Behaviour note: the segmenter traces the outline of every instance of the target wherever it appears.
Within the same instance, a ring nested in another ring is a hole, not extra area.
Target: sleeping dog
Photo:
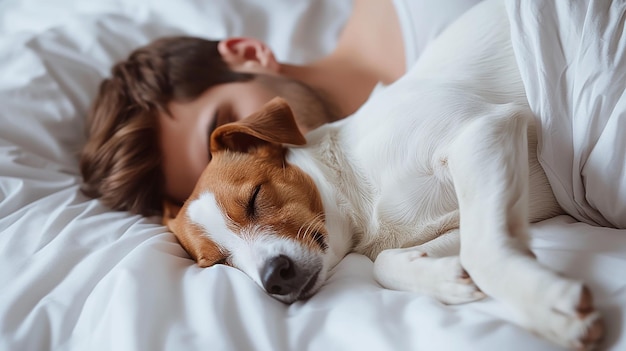
[[[448,304],[471,302],[489,296],[512,306],[524,327],[568,348],[592,349],[604,335],[600,316],[594,309],[590,290],[582,283],[564,277],[541,266],[527,246],[528,224],[562,214],[536,156],[537,136],[511,45],[506,12],[500,0],[480,3],[447,29],[428,49],[407,75],[372,98],[351,117],[302,135],[286,102],[277,97],[247,119],[218,127],[211,136],[212,159],[197,184],[194,192],[181,209],[166,208],[165,222],[201,268],[221,263],[239,268],[277,300],[289,303],[310,297],[321,288],[331,269],[349,252],[363,253],[374,260],[375,278],[386,288],[426,293]]]

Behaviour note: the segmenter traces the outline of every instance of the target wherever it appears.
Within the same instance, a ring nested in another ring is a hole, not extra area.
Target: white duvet
[[[602,0],[592,1],[517,1],[508,4],[512,20],[512,33],[517,57],[531,106],[541,124],[540,159],[561,206],[578,219],[592,224],[626,228],[626,35],[624,26],[626,19],[626,2]]]
[[[0,3],[0,350],[370,350],[559,350],[555,346],[509,323],[510,311],[492,300],[457,306],[445,306],[426,296],[382,289],[372,278],[372,261],[354,253],[342,261],[321,291],[310,300],[287,306],[268,296],[241,272],[223,265],[200,270],[156,218],[148,219],[112,211],[80,194],[77,154],[84,142],[84,118],[99,81],[108,74],[109,67],[135,47],[161,35],[184,33],[212,38],[230,35],[253,35],[269,42],[281,60],[303,63],[330,51],[350,10],[350,0],[289,0],[137,1],[6,0]],[[586,280],[595,292],[598,307],[606,317],[608,332],[605,349],[626,350],[626,230],[594,227],[564,215],[532,226],[532,247],[541,262],[572,277]],[[580,128],[568,149],[570,174],[576,180],[575,166],[585,170],[583,188],[589,193],[586,202],[607,221],[624,220],[624,207],[606,208],[597,204],[624,204],[624,187],[612,190],[607,198],[589,201],[599,190],[623,182],[624,119],[612,120],[625,110],[615,92],[622,94],[624,67],[622,43],[605,46],[614,50],[612,63],[620,79],[594,87],[613,104],[601,106],[613,114],[594,123],[594,149],[580,144]],[[538,26],[528,22],[527,8],[510,7],[513,26],[520,34],[515,43],[531,98],[539,117],[546,108],[564,115],[580,109],[552,96],[558,93],[531,77],[538,71],[546,80],[551,76],[555,51],[535,52],[528,41],[540,34],[544,46],[557,37],[541,35]],[[613,12],[595,12],[593,23],[604,29],[603,21],[614,22]],[[619,166],[602,173],[590,165],[616,160]],[[544,133],[542,159],[550,162],[551,148]],[[589,38],[607,33],[587,24]],[[571,22],[564,20],[549,24],[555,30]],[[584,105],[590,117],[603,110]],[[603,183],[592,182],[588,174],[603,177]],[[533,16],[550,16],[550,7]],[[616,135],[613,143],[606,135]]]

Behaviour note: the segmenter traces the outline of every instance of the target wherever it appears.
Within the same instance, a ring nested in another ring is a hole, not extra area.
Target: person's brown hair
[[[101,83],[98,94],[87,119],[88,140],[81,153],[80,168],[84,180],[82,191],[88,196],[101,199],[104,204],[116,210],[124,210],[148,216],[161,214],[164,195],[164,178],[161,166],[161,153],[158,141],[158,112],[169,114],[167,106],[170,101],[187,101],[195,99],[209,88],[218,84],[252,79],[254,75],[235,72],[229,69],[217,49],[218,42],[192,37],[169,37],[157,40],[132,52],[127,60],[117,63],[111,70],[112,76]]]

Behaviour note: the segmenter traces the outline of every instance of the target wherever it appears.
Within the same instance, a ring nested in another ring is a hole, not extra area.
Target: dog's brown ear
[[[167,226],[169,231],[174,234],[181,245],[196,263],[200,267],[208,267],[220,262],[224,257],[221,251],[207,236],[203,235],[202,230],[198,227],[185,222],[185,220],[178,217],[178,213],[182,210],[181,206],[168,200],[164,200],[163,205],[163,224]]]
[[[172,231],[172,229],[170,226],[171,222],[175,219],[181,209],[182,206],[179,205],[167,199],[163,201],[163,211],[162,224],[168,227],[169,230]]]
[[[195,261],[198,266],[203,268],[212,266],[219,263],[224,260],[225,256],[217,245],[205,235],[201,228],[195,225],[179,225],[179,221],[174,221],[174,228],[173,232],[180,244]]]
[[[276,97],[263,106],[261,110],[239,121],[223,125],[217,128],[211,135],[211,153],[227,149],[242,152],[246,152],[253,148],[263,145],[270,144],[282,145],[283,144],[302,145],[306,144],[306,140],[297,126],[292,110],[284,99]]]

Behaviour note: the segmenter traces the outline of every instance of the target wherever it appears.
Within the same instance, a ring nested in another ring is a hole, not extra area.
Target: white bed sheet
[[[200,270],[156,218],[148,219],[112,211],[80,194],[77,152],[84,143],[84,118],[99,81],[108,74],[109,67],[135,47],[161,35],[184,33],[216,38],[228,35],[252,35],[268,41],[283,61],[304,62],[330,51],[350,9],[350,2],[334,0],[296,1],[289,0],[155,1],[6,1],[0,4],[0,350],[452,350],[559,350],[553,345],[509,323],[512,311],[492,300],[458,306],[445,306],[425,296],[382,289],[372,278],[372,261],[353,253],[343,260],[322,290],[310,300],[287,306],[269,297],[241,272],[223,265]],[[596,293],[596,302],[608,321],[606,350],[626,350],[624,318],[626,307],[626,232],[621,230],[593,227],[564,216],[532,225],[532,246],[541,262],[568,275],[587,280]]]

